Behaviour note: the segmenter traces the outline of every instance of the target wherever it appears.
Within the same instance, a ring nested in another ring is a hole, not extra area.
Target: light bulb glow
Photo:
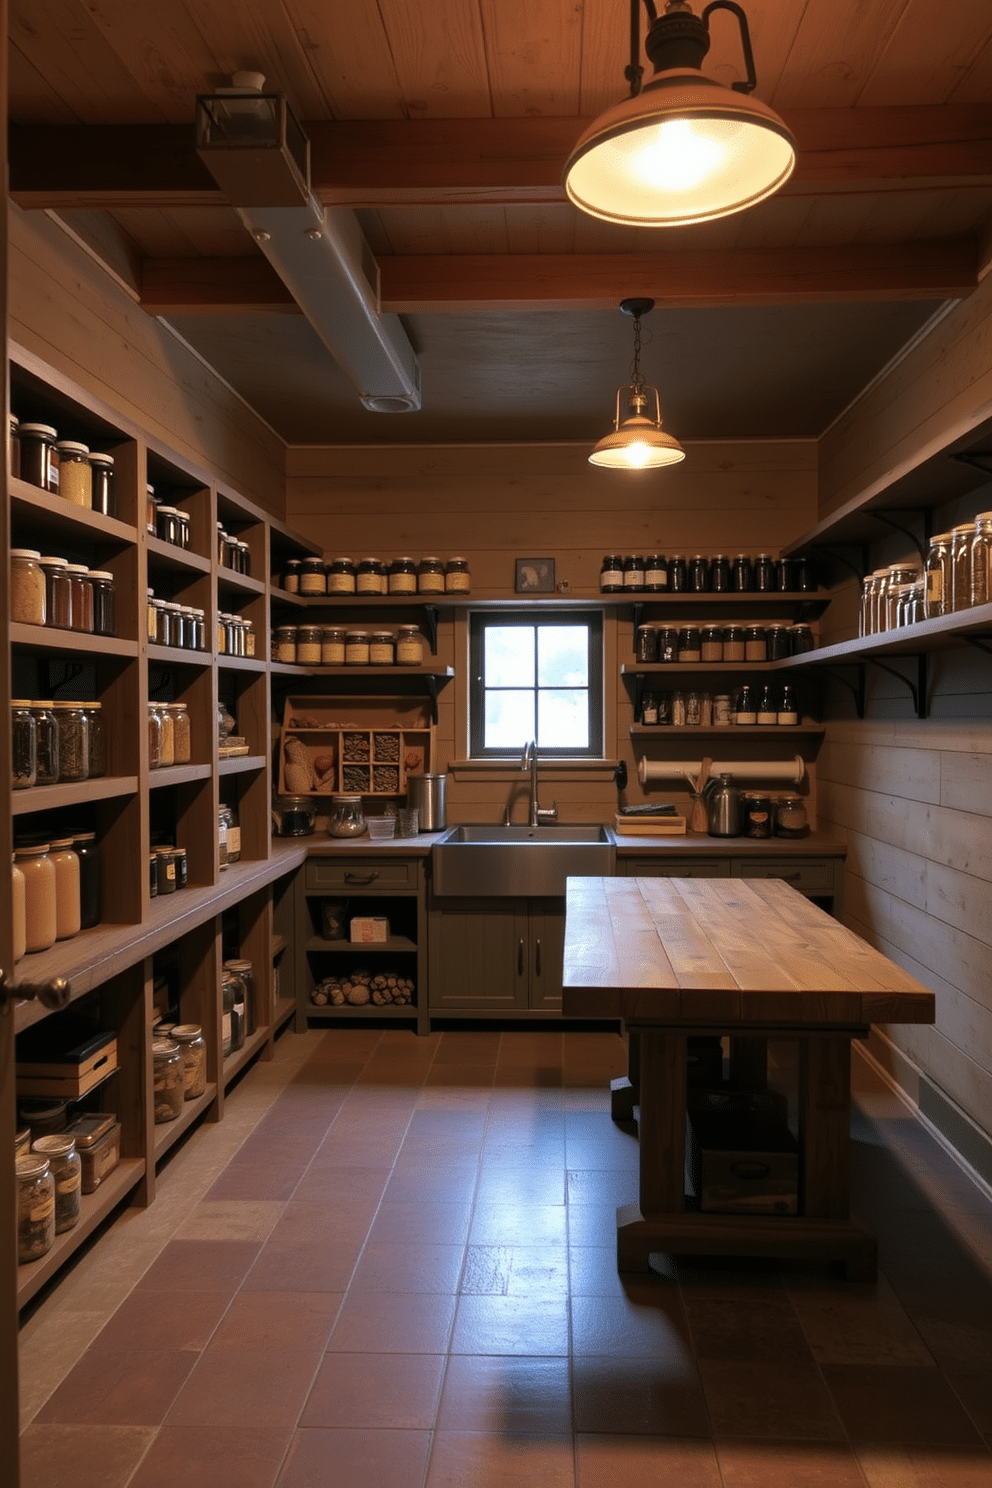
[[[631,467],[637,469],[644,468],[651,456],[651,452],[647,444],[642,441],[637,441],[626,446],[622,452],[622,457],[625,463]]]
[[[686,191],[695,188],[722,167],[726,152],[712,135],[708,136],[695,129],[688,119],[673,119],[642,133],[649,137],[634,155],[631,164],[633,175],[648,185],[661,191]]]

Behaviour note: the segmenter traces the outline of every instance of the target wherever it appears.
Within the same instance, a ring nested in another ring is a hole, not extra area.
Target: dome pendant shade
[[[589,457],[589,462],[600,467],[628,470],[660,468],[678,463],[685,458],[685,452],[677,440],[662,429],[658,389],[636,384],[618,390],[614,431],[598,441]],[[649,392],[654,396],[655,416],[653,420],[644,416]],[[621,422],[621,400],[626,393],[630,410],[629,416]]]
[[[565,167],[565,191],[572,202],[590,215],[623,224],[660,227],[692,224],[720,218],[754,205],[776,192],[790,176],[795,164],[795,141],[784,123],[772,109],[751,96],[736,92],[688,67],[658,73],[636,97],[628,98],[596,119],[579,139]]]

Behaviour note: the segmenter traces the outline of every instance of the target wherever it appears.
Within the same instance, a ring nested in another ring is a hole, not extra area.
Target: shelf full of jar
[[[911,655],[947,649],[969,643],[986,641],[992,644],[992,602],[906,625],[818,648],[800,657],[768,665],[777,669],[800,665],[826,664],[888,656]]]
[[[135,545],[138,537],[137,528],[113,516],[59,498],[37,486],[13,476],[8,476],[12,523],[27,523],[34,534],[78,539],[81,534],[91,538],[107,539],[120,544]]]
[[[669,722],[662,724],[630,724],[629,735],[636,740],[669,740],[679,737],[717,737],[742,742],[752,738],[814,738],[821,738],[825,733],[825,726],[812,720],[803,720],[795,724],[746,724],[674,725]]]

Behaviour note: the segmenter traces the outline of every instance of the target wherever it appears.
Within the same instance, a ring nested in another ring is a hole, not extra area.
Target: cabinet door
[[[624,860],[623,876],[644,877],[656,876],[693,878],[698,877],[731,877],[731,864],[729,858],[687,858],[679,860],[659,855],[639,859],[633,858]]]
[[[529,1005],[530,1009],[546,1009],[550,1011],[561,1011],[565,916],[562,900],[536,898],[529,901],[529,950],[530,966]]]
[[[512,899],[493,901],[445,899],[444,908],[431,911],[429,930],[429,995],[432,1010],[471,1009],[497,1011],[526,1008],[529,979],[528,922],[526,901]]]

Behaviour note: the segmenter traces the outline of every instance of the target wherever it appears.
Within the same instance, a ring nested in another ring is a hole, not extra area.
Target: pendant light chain
[[[630,386],[638,394],[642,393],[645,384],[645,380],[640,370],[641,338],[641,315],[637,313],[634,317],[634,351],[631,369]]]

